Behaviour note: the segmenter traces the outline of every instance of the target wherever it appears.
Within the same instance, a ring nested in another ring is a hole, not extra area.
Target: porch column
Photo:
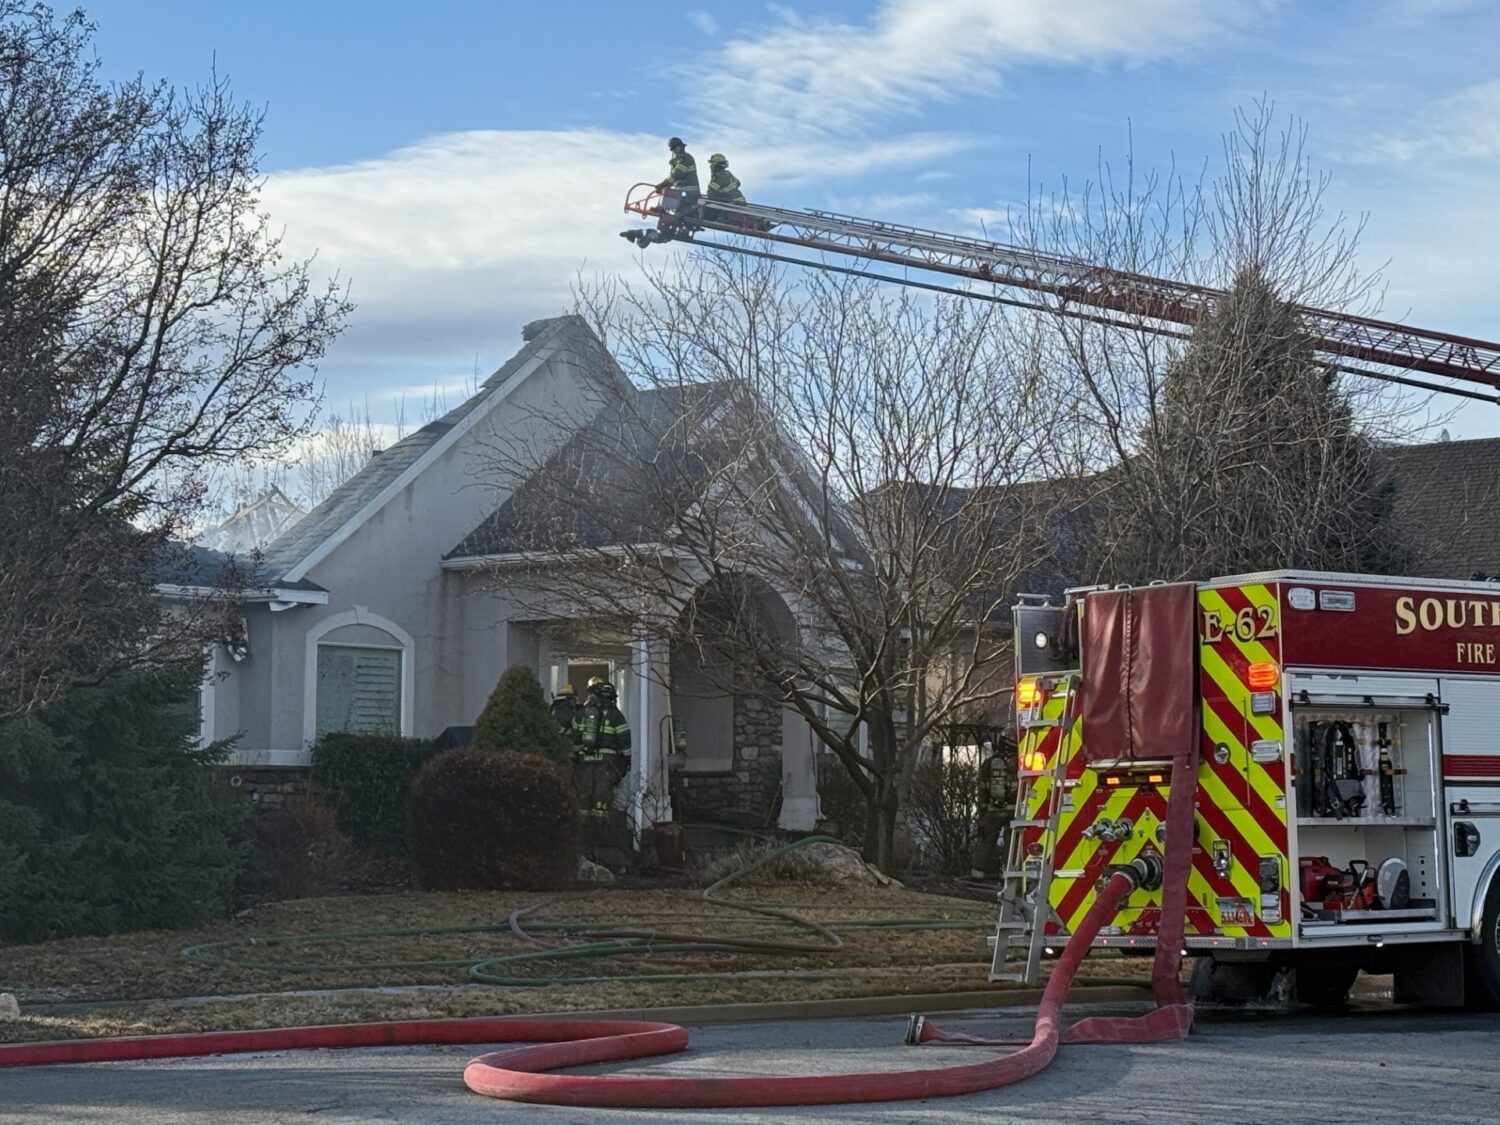
[[[632,639],[633,696],[627,716],[633,732],[629,803],[627,809],[635,835],[653,824],[672,820],[667,761],[671,735],[665,724],[670,708],[670,697],[667,688],[668,650],[663,642],[638,633]]]

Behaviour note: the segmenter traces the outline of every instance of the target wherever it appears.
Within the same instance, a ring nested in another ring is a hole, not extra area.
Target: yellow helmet
[[[606,685],[608,682],[605,678],[598,676],[593,676],[588,682],[588,688],[593,689],[600,686]]]
[[[721,153],[714,153],[709,158],[709,164],[712,166],[727,166],[727,158]]]
[[[576,695],[576,690],[573,684],[569,681],[565,681],[560,686],[557,693],[559,697]]]

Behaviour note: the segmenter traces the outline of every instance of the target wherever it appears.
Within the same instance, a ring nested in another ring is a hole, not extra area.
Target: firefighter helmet
[[[571,681],[564,681],[561,685],[556,693],[558,697],[575,696],[577,691]]]
[[[720,153],[715,153],[710,156],[708,161],[711,166],[722,166],[727,167],[727,157]]]
[[[676,149],[685,148],[685,142],[679,137],[674,136],[674,137],[669,138],[668,142],[669,149]]]
[[[602,686],[606,686],[608,682],[604,677],[594,676],[588,682],[588,688],[591,690]]]

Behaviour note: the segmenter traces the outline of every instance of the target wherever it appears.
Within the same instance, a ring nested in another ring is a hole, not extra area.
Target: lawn
[[[20,1023],[0,1024],[0,1040],[279,1026],[325,1022],[963,991],[985,988],[986,935],[994,921],[990,904],[893,888],[780,885],[737,888],[707,902],[696,889],[621,889],[560,893],[418,893],[309,899],[270,904],[231,921],[193,931],[140,933],[3,947],[0,990],[17,993],[24,1012]],[[799,948],[776,952],[749,949],[681,950],[685,937],[767,942]],[[517,984],[476,984],[469,966],[515,953],[534,956],[486,970]],[[770,903],[790,918],[745,911],[744,903]],[[578,956],[584,946],[629,947],[608,956]],[[1106,969],[1119,975],[1122,962],[1113,959]],[[627,979],[671,974],[666,980]]]

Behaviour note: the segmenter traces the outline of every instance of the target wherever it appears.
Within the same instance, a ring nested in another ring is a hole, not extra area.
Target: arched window
[[[411,636],[393,622],[358,606],[352,611],[333,615],[317,623],[308,633],[305,678],[304,736],[309,743],[332,731],[410,735],[413,729],[412,700],[414,645]]]

